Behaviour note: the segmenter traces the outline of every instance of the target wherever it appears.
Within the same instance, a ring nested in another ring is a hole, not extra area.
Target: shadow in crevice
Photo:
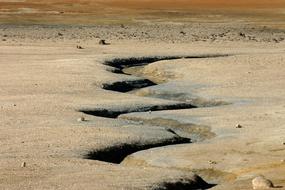
[[[123,68],[130,67],[146,65],[151,63],[159,61],[166,60],[183,59],[181,58],[190,59],[208,58],[227,57],[231,55],[229,54],[204,54],[200,55],[184,56],[183,55],[179,56],[149,56],[135,57],[121,58],[117,58],[110,60],[106,60],[103,64],[117,68],[122,70]]]
[[[154,188],[153,190],[204,190],[213,188],[217,184],[193,184],[190,180],[187,184],[187,180],[186,182],[181,182],[169,183],[165,183],[161,185],[161,187]]]
[[[173,182],[165,182],[161,184],[158,185],[158,187],[151,188],[154,190],[190,190],[202,190],[209,189],[217,185],[215,184],[209,184],[200,177],[196,175],[195,174],[194,179],[190,180],[185,179],[181,179],[177,181]]]
[[[175,110],[186,109],[197,108],[191,104],[187,103],[176,103],[175,101],[175,103],[160,105],[144,105],[133,107],[127,107],[127,106],[119,108],[83,108],[79,109],[79,111],[84,113],[87,114],[100,117],[111,118],[117,118],[119,115],[124,114],[138,112],[160,111],[167,110]]]
[[[157,84],[147,79],[139,79],[135,80],[131,80],[119,81],[111,83],[105,83],[101,85],[102,88],[106,90],[108,90],[120,92],[128,92],[133,90],[147,87],[157,85]]]
[[[191,143],[191,140],[187,138],[183,138],[178,136],[171,139],[163,140],[160,142],[145,144],[134,143],[126,144],[128,143],[116,145],[102,149],[89,152],[85,157],[86,159],[97,160],[112,163],[118,164],[122,162],[124,158],[131,154],[136,152],[153,148],[165,146],[169,145],[182,144],[187,143]]]

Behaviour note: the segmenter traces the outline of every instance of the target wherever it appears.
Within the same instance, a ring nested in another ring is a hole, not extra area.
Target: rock
[[[83,47],[78,45],[75,47],[78,49],[83,49]]]
[[[241,32],[239,34],[240,36],[245,38],[246,36],[246,34]]]
[[[269,189],[274,187],[273,183],[269,180],[267,179],[263,176],[257,176],[259,177],[255,177],[252,181],[252,185],[253,189]]]
[[[83,117],[78,118],[77,121],[79,122],[83,122],[87,120],[82,116]]]
[[[26,162],[23,162],[21,165],[22,168],[26,167]]]
[[[63,36],[63,34],[59,32],[58,31],[58,36]]]
[[[216,161],[209,160],[208,163],[214,165],[218,164],[217,163]]]
[[[100,40],[99,43],[99,45],[107,45],[107,44],[105,40]]]
[[[273,40],[275,43],[279,43],[280,41],[278,39],[274,38]]]
[[[239,124],[238,125],[237,123],[236,128],[243,128],[243,126]]]

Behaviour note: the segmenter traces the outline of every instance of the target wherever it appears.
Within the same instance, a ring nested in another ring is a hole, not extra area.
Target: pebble
[[[211,164],[217,164],[217,162],[215,161],[209,160],[208,163]]]
[[[99,43],[99,45],[107,45],[107,44],[105,40],[100,40]]]
[[[22,168],[26,167],[26,162],[23,162],[21,165]]]
[[[237,123],[236,128],[243,128],[243,126],[239,124],[238,125]]]
[[[78,49],[83,49],[83,47],[78,45],[75,47]]]
[[[78,122],[82,122],[87,120],[83,117],[81,117],[77,119]]]
[[[253,189],[269,189],[274,187],[273,183],[268,179],[267,179],[263,176],[259,176],[255,177],[252,181],[252,185]]]

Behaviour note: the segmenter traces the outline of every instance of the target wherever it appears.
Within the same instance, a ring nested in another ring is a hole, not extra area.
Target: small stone
[[[217,164],[217,162],[215,161],[209,160],[208,163],[211,164]]]
[[[284,145],[285,145],[285,142],[281,143]]]
[[[58,31],[58,36],[63,36],[63,34],[59,32]]]
[[[269,180],[267,179],[263,176],[257,176],[259,177],[255,177],[252,181],[252,185],[253,189],[269,189],[274,187],[273,183]]]
[[[246,34],[241,32],[239,34],[240,36],[245,38],[246,36]]]
[[[147,112],[150,114],[153,112],[151,110]]]
[[[79,122],[83,122],[87,120],[83,117],[81,117],[76,120]]]
[[[239,124],[238,125],[237,123],[236,128],[243,128],[243,126]]]
[[[275,38],[272,40],[276,43],[279,43],[279,40]]]
[[[26,167],[26,162],[23,162],[21,165],[22,168]]]
[[[100,40],[99,43],[99,45],[107,45],[107,44],[105,40]]]
[[[78,45],[75,47],[78,49],[83,49],[83,47]]]

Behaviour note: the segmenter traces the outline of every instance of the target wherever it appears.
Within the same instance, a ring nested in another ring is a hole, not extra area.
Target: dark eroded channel
[[[142,105],[134,107],[127,107],[127,106],[119,108],[107,108],[109,109],[103,108],[83,108],[78,111],[80,111],[86,114],[92,115],[95,116],[110,118],[116,118],[121,115],[124,114],[128,113],[141,112],[157,111],[170,110],[176,110],[185,109],[196,108],[196,107],[189,103],[183,103],[177,102],[173,103],[172,103],[160,105]]]
[[[126,157],[136,152],[159,147],[188,143],[192,142],[191,137],[189,138],[176,133],[176,128],[181,128],[180,131],[185,132],[197,133],[201,139],[211,138],[213,135],[208,128],[204,128],[187,124],[181,124],[171,120],[151,120],[146,122],[146,124],[162,126],[169,126],[164,130],[175,135],[171,138],[148,142],[135,142],[116,144],[102,149],[89,151],[84,157],[87,159],[97,160],[117,164],[121,163]],[[191,102],[173,101],[171,103],[158,105],[151,105],[146,103],[145,105],[129,106],[118,107],[118,106],[111,107],[91,108],[93,107],[81,108],[79,111],[90,115],[108,118],[118,118],[120,115],[137,112],[144,112],[168,110],[175,110],[197,108]],[[230,55],[218,54],[204,54],[206,55],[183,56],[165,56],[143,57],[119,58],[106,61],[103,64],[110,66],[108,69],[112,73],[130,75],[124,72],[124,69],[134,67],[146,65],[157,61],[178,59],[185,58],[208,58],[225,57]],[[156,83],[146,78],[135,77],[129,80],[119,81],[111,83],[105,83],[101,85],[102,89],[125,93],[134,90],[136,90],[151,86],[157,85]],[[208,189],[214,186],[206,182],[197,175],[197,180],[192,180],[185,178],[171,182],[166,181],[161,184],[157,184],[157,186],[150,188],[155,190],[170,189],[184,190],[189,189]],[[166,121],[168,125],[164,125]],[[158,97],[162,99],[165,97]]]
[[[182,137],[176,134],[177,137],[175,139],[163,141],[156,143],[141,144],[137,143],[127,144],[122,144],[116,145],[99,150],[90,151],[84,158],[90,159],[97,160],[114,163],[119,163],[127,156],[135,152],[157,147],[160,147],[168,145],[172,145],[191,142],[190,138]],[[197,108],[190,103],[177,101],[172,102],[167,104],[157,105],[141,105],[128,107],[128,106],[108,108],[91,108],[93,107],[81,108],[79,111],[87,114],[100,117],[111,118],[116,118],[123,114],[138,112],[163,111],[161,110],[175,110]],[[164,56],[142,57],[118,58],[113,59],[105,61],[103,64],[110,66],[109,71],[118,74],[124,74],[129,75],[123,72],[124,68],[136,67],[149,64],[157,61],[166,60],[170,60],[186,58],[190,59],[207,58],[225,57],[230,55],[224,54],[203,54],[205,55],[182,56]],[[117,81],[112,83],[108,83],[102,84],[102,88],[108,90],[120,92],[127,92],[136,89],[141,89],[150,86],[157,85],[149,79],[141,78],[129,80],[123,81]],[[171,129],[164,129],[173,131],[171,130],[175,127],[171,127]]]
[[[122,144],[116,145],[99,150],[89,152],[85,157],[87,159],[98,160],[106,162],[118,164],[122,162],[124,158],[131,154],[139,151],[146,150],[152,148],[160,147],[170,145],[178,144],[191,143],[190,139],[177,136],[177,137],[170,139],[163,140],[159,142],[146,144],[134,143],[126,144]]]

